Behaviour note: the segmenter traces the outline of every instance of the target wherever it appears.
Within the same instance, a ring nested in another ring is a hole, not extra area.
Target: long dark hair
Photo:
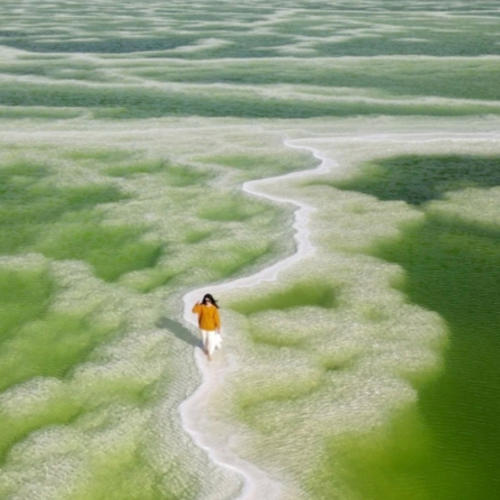
[[[219,306],[217,302],[214,298],[210,293],[208,293],[204,295],[202,300],[202,304],[205,304],[207,299],[210,300],[213,305],[217,308],[219,308]]]

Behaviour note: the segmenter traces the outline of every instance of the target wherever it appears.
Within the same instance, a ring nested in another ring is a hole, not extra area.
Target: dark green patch
[[[66,377],[74,367],[89,359],[100,344],[107,341],[121,330],[120,325],[103,323],[95,320],[92,316],[78,312],[66,313],[56,313],[48,310],[58,288],[45,268],[11,269],[0,266],[0,390],[5,390],[15,385],[37,377]],[[4,461],[8,452],[15,443],[21,441],[31,433],[50,425],[69,424],[81,415],[98,407],[117,402],[128,402],[137,405],[147,404],[154,395],[155,387],[125,375],[120,378],[114,377],[110,380],[95,377],[88,397],[82,399],[73,394],[56,391],[52,397],[35,405],[32,411],[21,418],[10,415],[0,409],[0,461]]]
[[[12,270],[0,267],[0,343],[2,343],[26,323],[32,321],[47,311],[54,288],[54,285],[48,274],[47,270],[43,269]]]
[[[237,91],[219,91],[208,92],[204,90],[176,91],[167,89],[147,88],[136,86],[113,88],[109,86],[87,85],[70,83],[56,84],[6,82],[0,89],[0,104],[12,106],[35,106],[91,108],[94,118],[103,119],[123,119],[156,117],[176,115],[210,116],[214,117],[233,116],[242,117],[307,118],[323,116],[382,115],[457,116],[484,114],[500,114],[500,108],[493,103],[481,101],[458,102],[379,102],[362,99],[355,101],[319,101],[315,99],[294,99],[286,97],[265,97],[252,93],[244,93]]]
[[[207,172],[185,166],[172,166],[167,167],[166,174],[166,179],[168,184],[177,187],[182,187],[206,182],[212,175]]]
[[[337,304],[337,290],[330,285],[319,283],[304,282],[296,284],[286,290],[278,292],[270,293],[256,299],[231,304],[231,308],[243,314],[247,315],[269,310],[284,310],[298,307],[309,306],[313,306],[325,308],[334,308]]]
[[[132,500],[176,500],[180,498],[195,498],[193,490],[197,489],[191,484],[191,490],[185,489],[186,494],[179,495],[170,490],[171,486],[164,487],[164,471],[158,470],[151,465],[143,445],[135,442],[132,446],[128,443],[122,447],[116,443],[112,450],[106,454],[106,459],[92,464],[90,470],[92,481],[81,483],[77,489],[73,491],[72,496],[73,500],[120,500],[124,498]],[[175,462],[170,462],[166,473],[174,475],[178,472]],[[176,491],[178,488],[171,488]]]
[[[412,302],[438,312],[449,325],[451,342],[445,356],[445,371],[437,381],[424,387],[420,392],[420,408],[426,423],[430,428],[438,448],[456,458],[458,466],[466,467],[470,472],[465,479],[470,483],[476,483],[478,499],[488,486],[479,480],[489,470],[490,483],[500,485],[496,471],[500,465],[500,436],[497,431],[500,412],[500,390],[495,381],[500,378],[500,338],[497,331],[500,320],[500,231],[438,216],[429,216],[424,224],[407,228],[402,240],[380,246],[375,254],[386,260],[400,264],[406,271],[407,277],[403,290]],[[448,461],[441,465],[443,477],[450,473]],[[443,457],[436,453],[436,463]]]
[[[0,253],[12,253],[20,249],[28,247],[43,231],[47,225],[56,221],[66,213],[80,211],[102,203],[114,202],[127,197],[114,187],[100,185],[61,189],[43,181],[44,176],[48,175],[48,170],[45,166],[25,161],[20,161],[0,167]]]
[[[22,177],[26,183],[42,178],[48,174],[48,169],[46,165],[21,159],[4,165],[0,165],[0,194],[5,195],[9,190],[8,182],[12,181],[12,177]]]
[[[402,34],[396,30],[396,35],[388,34],[372,36],[347,37],[350,39],[331,42],[318,42],[315,47],[319,56],[335,57],[342,56],[416,55],[443,56],[474,56],[499,53],[498,49],[494,44],[493,34],[487,30],[458,30],[454,33],[444,33],[434,34],[426,29],[420,30],[418,28],[407,32],[407,37],[419,38],[419,40],[408,39],[404,40],[398,39]],[[492,26],[498,27],[498,22]]]
[[[31,40],[24,37],[17,39],[13,37],[6,38],[3,42],[9,46],[34,52],[56,52],[85,53],[129,53],[172,49],[184,45],[188,45],[197,40],[197,36],[187,35],[183,35],[172,33],[156,38],[149,37],[119,38],[110,38],[98,40],[69,40],[51,41]]]
[[[327,183],[316,181],[312,184],[329,184],[340,189],[356,191],[373,195],[382,200],[402,200],[412,204],[419,205],[430,200],[441,198],[445,192],[459,190],[468,187],[487,187],[500,185],[500,158],[496,157],[446,155],[448,156],[423,156],[409,155],[370,162],[362,165],[358,174],[349,179]]]
[[[0,463],[4,463],[7,455],[12,446],[25,438],[31,433],[35,431],[51,425],[62,425],[69,424],[83,412],[80,404],[70,398],[66,398],[50,405],[50,407],[27,415],[23,415],[23,418],[13,417],[0,412],[0,427],[2,431],[0,434]]]
[[[258,213],[266,210],[265,206],[254,202],[248,201],[244,196],[233,196],[235,197],[216,200],[214,203],[207,204],[200,208],[198,215],[203,219],[222,222],[237,221],[245,221]]]
[[[95,185],[62,188],[56,187],[48,182],[49,169],[43,165],[25,161],[19,161],[0,167],[0,249],[0,253],[6,254],[34,250],[56,259],[81,259],[92,265],[97,275],[106,281],[113,281],[129,271],[154,266],[161,252],[160,244],[140,241],[141,236],[146,229],[138,226],[105,226],[102,222],[102,216],[95,210],[96,206],[107,203],[120,201],[128,197],[113,186]]]
[[[139,241],[144,229],[136,226],[108,226],[101,224],[88,224],[80,221],[75,224],[66,224],[56,225],[43,235],[34,247],[48,257],[61,260],[68,259],[76,259],[85,261],[92,265],[97,276],[107,281],[114,281],[127,272],[151,267],[155,265],[161,253],[161,248],[160,244]]]
[[[432,489],[427,490],[426,483],[430,478],[421,475],[420,467],[429,457],[427,448],[428,444],[428,437],[416,412],[406,411],[398,415],[389,427],[368,435],[350,434],[327,441],[325,448],[307,483],[311,498],[326,500],[339,497],[339,483],[346,482],[353,498],[395,500],[429,500],[433,498],[452,500],[440,492],[437,498],[431,495]],[[460,495],[460,487],[457,487],[455,498],[471,499],[474,498]]]
[[[210,176],[208,173],[197,170],[191,167],[171,165],[166,161],[162,160],[150,160],[124,165],[118,165],[111,167],[106,170],[107,174],[114,177],[130,177],[139,174],[163,174],[167,184],[177,187],[184,187],[206,181]]]
[[[213,233],[212,231],[204,230],[195,230],[188,233],[185,238],[185,242],[190,244],[194,244],[205,240],[214,234]]]
[[[43,376],[63,378],[71,368],[86,359],[92,350],[116,331],[116,326],[96,324],[91,318],[76,314],[47,313],[40,318],[24,324],[16,333],[14,337],[3,343],[2,352],[0,356],[0,391],[18,383],[25,381],[37,376]]]
[[[128,160],[136,154],[134,151],[130,151],[115,149],[84,149],[80,150],[74,150],[65,154],[65,156],[73,160],[80,161],[87,161],[87,160],[107,163]]]
[[[81,314],[50,313],[49,308],[56,289],[53,281],[45,269],[16,270],[0,268],[0,343],[2,347],[0,357],[0,391],[13,385],[37,376],[64,377],[70,368],[87,357],[93,348],[116,331],[116,325],[102,325]]]
[[[76,109],[65,109],[51,108],[11,106],[13,107],[0,107],[0,119],[20,119],[37,120],[72,119],[82,115],[83,111]]]
[[[77,188],[69,188],[61,189],[57,194],[62,196],[64,205],[69,209],[64,211],[78,211],[92,207],[101,204],[121,201],[129,198],[130,197],[113,186],[101,185],[88,185]],[[63,213],[62,207],[59,213]]]
[[[500,488],[498,473],[500,466],[498,425],[500,413],[500,390],[497,382],[500,377],[500,337],[497,332],[500,318],[500,230],[494,230],[431,215],[424,223],[408,227],[401,239],[378,246],[374,255],[401,265],[406,270],[406,279],[402,289],[412,302],[439,313],[447,321],[451,342],[445,354],[445,366],[442,374],[419,388],[419,402],[415,411],[396,416],[389,428],[359,440],[354,437],[342,445],[332,445],[330,470],[339,471],[339,457],[343,457],[348,484],[364,498],[386,500],[408,498],[452,500],[457,499],[491,498],[490,493]],[[318,487],[322,492],[334,491],[333,476],[325,463]]]
[[[152,160],[150,161],[144,161],[131,164],[114,166],[106,169],[106,174],[113,177],[123,177],[127,178],[137,174],[153,174],[166,171],[166,162],[159,160]]]
[[[500,434],[498,430],[500,411],[500,390],[497,382],[500,377],[500,337],[497,332],[500,321],[500,228],[462,220],[459,216],[445,216],[434,210],[427,210],[424,221],[404,227],[401,237],[377,245],[371,253],[380,258],[400,265],[405,271],[405,279],[398,286],[411,302],[438,313],[447,322],[450,340],[444,355],[444,370],[435,379],[411,380],[419,390],[418,405],[412,410],[394,418],[389,428],[359,440],[353,437],[348,444],[332,444],[327,462],[319,468],[318,481],[314,480],[318,492],[334,492],[336,485],[328,478],[333,476],[332,471],[344,471],[350,486],[363,498],[384,499],[416,498],[424,500],[439,498],[444,500],[490,498],[491,491],[500,490],[500,482],[497,472],[500,467]],[[359,176],[350,188],[362,186],[362,191],[375,194],[382,199],[402,199],[417,204],[439,196],[448,189],[458,189],[464,185],[493,186],[499,183],[499,159],[476,157],[444,157],[441,168],[437,157],[426,158],[404,157],[407,169],[398,170],[399,159],[381,163],[389,168],[376,167],[377,174],[364,180]],[[401,181],[394,185],[393,178]]]
[[[261,85],[288,84],[313,87],[322,86],[328,92],[329,88],[352,88],[354,93],[360,88],[383,92],[386,96],[392,94],[398,96],[434,96],[475,99],[496,100],[500,98],[500,71],[497,64],[490,60],[466,59],[397,59],[391,58],[374,60],[370,58],[362,59],[330,59],[327,64],[318,64],[314,61],[309,62],[304,58],[290,59],[273,58],[254,61],[225,61],[222,65],[219,61],[199,63],[173,62],[158,69],[149,68],[136,70],[135,74],[163,81],[210,83],[225,82],[244,85]]]
[[[327,372],[334,372],[343,370],[351,366],[353,362],[351,359],[344,359],[340,360],[337,358],[330,358],[326,357],[322,359],[321,364],[322,368]]]

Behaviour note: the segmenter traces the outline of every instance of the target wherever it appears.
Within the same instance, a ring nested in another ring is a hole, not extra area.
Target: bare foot
[[[212,357],[207,351],[206,355],[207,353],[207,357],[210,362],[212,359]]]

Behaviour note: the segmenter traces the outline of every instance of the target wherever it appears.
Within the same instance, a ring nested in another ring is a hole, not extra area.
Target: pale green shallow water
[[[318,256],[280,275],[277,283],[222,296],[224,318],[233,334],[222,359],[235,370],[209,403],[215,420],[234,436],[242,456],[284,482],[293,498],[489,499],[498,486],[498,374],[499,164],[500,10],[494,1],[394,2],[377,0],[321,2],[172,2],[22,1],[0,4],[0,498],[92,499],[235,498],[242,487],[239,477],[212,464],[182,430],[176,407],[200,382],[191,354],[197,339],[174,325],[181,316],[181,297],[188,289],[254,272],[293,251],[291,207],[278,207],[240,193],[242,182],[314,167],[318,162],[307,152],[285,148],[283,138],[319,137],[309,142],[339,162],[338,173],[268,189],[278,193],[283,189],[317,208],[310,225]]]

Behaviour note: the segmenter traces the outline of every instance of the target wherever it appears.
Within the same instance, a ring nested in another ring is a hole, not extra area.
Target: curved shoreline
[[[228,442],[222,442],[203,430],[200,421],[210,426],[209,422],[203,419],[203,407],[213,389],[223,381],[225,373],[225,365],[217,369],[216,364],[207,362],[200,349],[195,349],[195,360],[202,377],[202,382],[196,390],[179,405],[182,428],[189,434],[196,446],[204,450],[212,462],[242,476],[243,484],[238,500],[263,499],[280,499],[284,489],[282,484],[254,465],[242,459],[229,449]],[[303,149],[309,151],[321,162],[317,167],[272,177],[244,182],[242,186],[243,192],[278,203],[287,203],[295,206],[293,227],[296,249],[294,253],[252,275],[213,285],[208,285],[186,293],[183,297],[184,308],[183,320],[197,328],[196,319],[191,311],[192,304],[208,290],[215,292],[228,288],[249,287],[268,281],[275,281],[279,272],[289,267],[299,260],[314,254],[316,248],[311,244],[308,225],[311,213],[316,209],[312,206],[289,197],[271,195],[259,190],[259,186],[271,184],[280,181],[321,174],[329,172],[331,167],[337,164],[332,160],[323,156],[315,148],[295,144],[285,139],[285,146],[296,149]]]

